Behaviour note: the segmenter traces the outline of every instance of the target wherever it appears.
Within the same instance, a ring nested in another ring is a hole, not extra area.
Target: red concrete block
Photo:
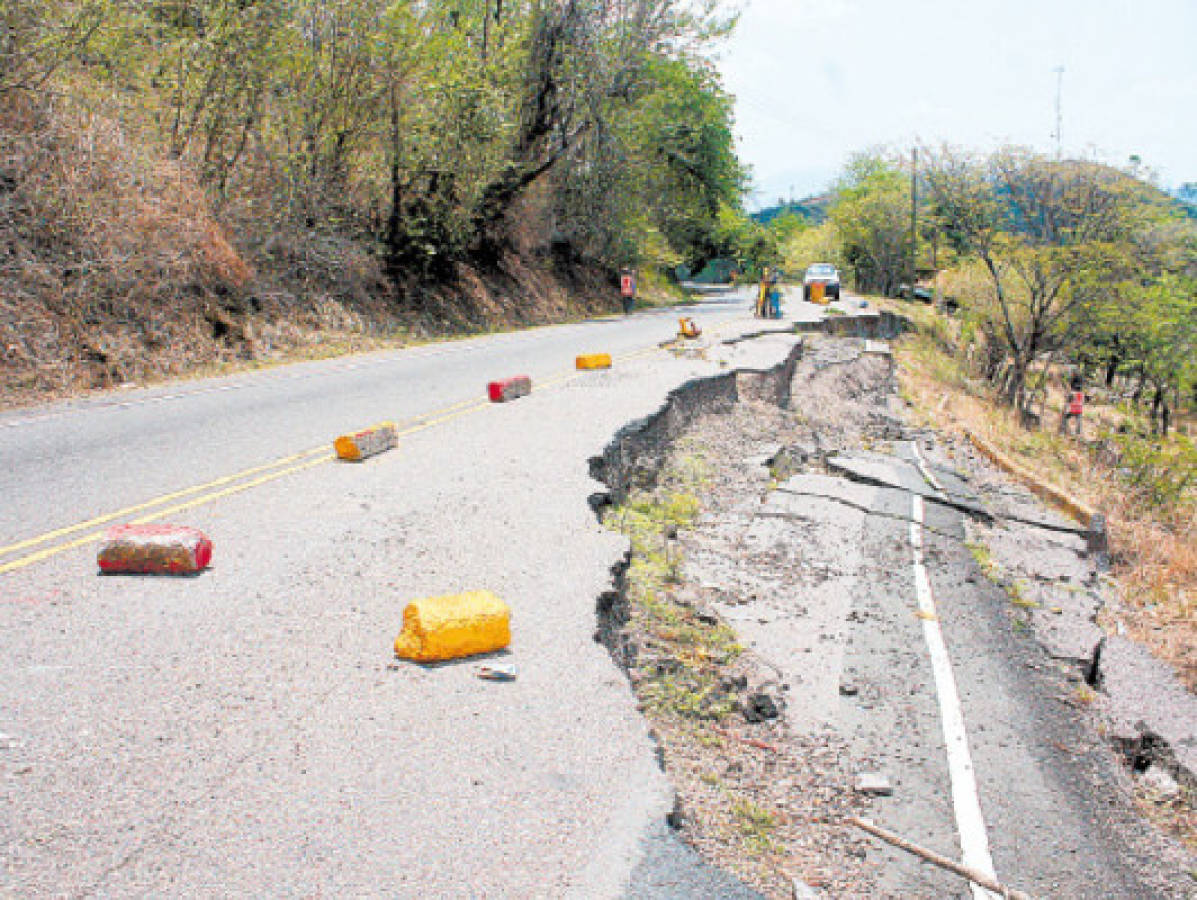
[[[531,380],[529,376],[521,375],[501,380],[490,382],[488,386],[489,399],[493,402],[506,402],[529,394],[531,390]]]
[[[194,528],[162,524],[117,525],[107,531],[98,556],[98,565],[103,573],[160,574],[178,575],[198,573],[209,565],[212,557],[212,543],[203,533]]]

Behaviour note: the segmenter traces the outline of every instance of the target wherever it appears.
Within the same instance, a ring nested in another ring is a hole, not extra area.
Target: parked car
[[[819,283],[824,285],[825,297],[830,300],[838,300],[840,296],[840,276],[835,266],[827,263],[816,263],[807,268],[804,276],[803,287],[804,300],[810,301],[812,284]]]

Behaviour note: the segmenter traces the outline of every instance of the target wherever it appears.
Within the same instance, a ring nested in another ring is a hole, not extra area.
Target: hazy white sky
[[[766,205],[793,191],[799,198],[823,188],[837,173],[848,154],[872,146],[947,142],[981,150],[1009,142],[1054,149],[1056,66],[1062,66],[1063,152],[1091,155],[1119,165],[1137,153],[1167,187],[1197,179],[1197,0],[739,0],[743,10],[738,30],[720,56],[727,89],[735,95],[741,157],[753,167],[759,191],[749,205]]]

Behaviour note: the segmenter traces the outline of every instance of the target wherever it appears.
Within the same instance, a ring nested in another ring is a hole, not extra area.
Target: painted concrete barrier
[[[350,461],[360,461],[396,447],[398,442],[396,426],[391,422],[384,422],[363,430],[338,437],[333,444],[339,459]]]
[[[184,575],[195,574],[206,568],[211,562],[212,546],[210,539],[197,529],[164,524],[117,525],[106,532],[97,559],[100,570],[107,574],[151,574]]]
[[[580,370],[603,369],[612,367],[612,356],[608,353],[596,353],[592,354],[579,355],[576,359],[576,368]]]
[[[531,392],[531,380],[529,376],[521,375],[505,379],[488,383],[488,395],[491,402],[507,402],[525,396]]]
[[[505,649],[510,642],[510,610],[502,601],[489,591],[476,591],[459,594],[426,598],[410,602],[404,610],[402,630],[394,644],[396,656],[419,662],[443,661]]]

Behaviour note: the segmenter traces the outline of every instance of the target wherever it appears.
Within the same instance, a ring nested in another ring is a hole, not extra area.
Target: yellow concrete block
[[[591,354],[579,355],[576,359],[576,368],[579,370],[596,369],[603,369],[612,367],[612,356],[608,353]]]
[[[449,660],[504,649],[510,642],[510,609],[490,591],[475,591],[461,594],[435,597],[412,601],[404,610],[402,631],[395,641],[395,652],[398,657],[421,662]]]
[[[335,453],[341,460],[360,461],[366,458],[386,451],[397,446],[398,438],[395,424],[391,422],[383,422],[364,430],[338,437],[334,443]]]

